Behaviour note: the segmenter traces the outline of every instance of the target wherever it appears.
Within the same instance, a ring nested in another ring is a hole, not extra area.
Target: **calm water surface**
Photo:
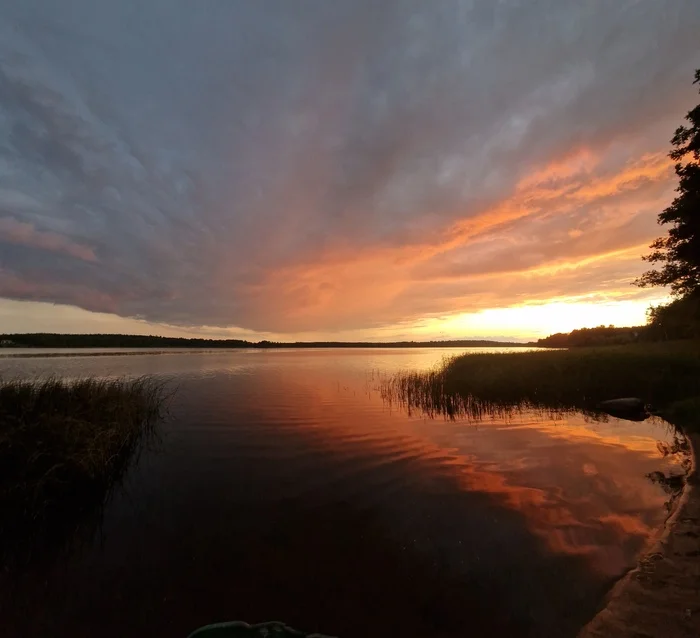
[[[595,613],[611,583],[628,569],[666,515],[667,494],[644,475],[654,471],[680,472],[675,460],[661,457],[656,442],[673,440],[663,423],[589,422],[581,415],[558,420],[530,412],[509,421],[489,420],[478,424],[427,419],[384,405],[376,389],[380,375],[403,369],[425,369],[462,349],[337,350],[326,349],[0,359],[2,376],[59,374],[64,376],[157,374],[178,386],[160,442],[145,452],[107,506],[98,530],[87,537],[78,535],[71,552],[49,565],[36,566],[18,582],[2,581],[6,635],[85,636],[185,636],[199,625],[222,620],[283,620],[300,629],[345,637],[570,636]]]

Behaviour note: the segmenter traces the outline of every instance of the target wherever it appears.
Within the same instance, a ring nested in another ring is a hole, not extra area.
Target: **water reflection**
[[[411,370],[379,379],[379,392],[388,405],[405,409],[409,414],[425,416],[433,422],[443,418],[442,430],[454,421],[461,432],[465,423],[489,429],[476,440],[470,440],[465,449],[478,459],[463,477],[467,488],[497,494],[504,504],[525,514],[530,531],[545,539],[553,552],[587,556],[593,569],[609,577],[619,573],[629,564],[630,556],[639,553],[658,524],[659,494],[644,479],[661,487],[671,498],[664,503],[667,512],[682,489],[690,464],[690,452],[687,439],[658,417],[630,418],[626,413],[624,419],[605,412],[557,406],[552,408],[487,400],[446,391],[442,367],[419,375]],[[499,450],[499,460],[492,465],[493,473],[478,469],[494,450]],[[651,465],[664,467],[650,472],[645,469]]]
[[[85,549],[51,567],[26,574],[10,612],[12,635],[50,633],[105,636],[184,635],[198,625],[231,618],[257,622],[279,618],[298,628],[348,637],[356,636],[573,635],[596,609],[611,581],[626,570],[662,520],[667,493],[646,475],[683,471],[676,454],[660,455],[657,441],[673,449],[674,437],[660,422],[596,421],[577,413],[551,415],[525,410],[475,423],[467,419],[436,420],[386,404],[375,388],[377,374],[434,365],[444,352],[284,352],[138,356],[60,361],[62,374],[140,374],[147,370],[177,379],[179,388],[161,450],[146,454],[126,480],[125,489],[105,509],[101,536]],[[57,364],[32,360],[32,371]]]

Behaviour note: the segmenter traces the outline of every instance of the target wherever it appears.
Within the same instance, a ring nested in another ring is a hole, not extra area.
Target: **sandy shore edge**
[[[637,566],[617,582],[607,597],[607,604],[578,634],[578,638],[697,638],[700,634],[700,479],[698,475],[698,451],[700,447],[700,434],[686,435],[691,449],[691,465],[682,494],[677,500],[673,511]]]

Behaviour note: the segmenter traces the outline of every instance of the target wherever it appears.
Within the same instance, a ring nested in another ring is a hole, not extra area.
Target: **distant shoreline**
[[[105,348],[99,349],[85,348],[81,350],[77,349],[41,348],[24,348],[32,352],[4,352],[0,348],[0,360],[18,359],[88,357],[132,356],[186,354],[214,354],[223,352],[253,350],[258,351],[271,350],[292,350],[296,349],[309,350],[337,349],[341,350],[364,349],[360,347],[349,347],[321,346],[305,348],[301,347],[261,348],[176,348],[162,349],[140,348],[113,349]],[[419,347],[409,348],[402,346],[391,346],[384,345],[366,349],[387,349],[418,349]],[[426,347],[462,348],[465,346],[421,346]],[[495,347],[513,347],[509,344]]]
[[[0,335],[0,357],[4,348],[51,349],[96,349],[119,348],[162,350],[179,349],[244,349],[321,348],[419,348],[462,347],[466,348],[491,347],[534,347],[534,343],[509,342],[489,340],[396,341],[392,342],[358,342],[336,341],[282,342],[267,341],[253,342],[242,340],[228,340],[189,338],[176,338],[153,336],[109,334],[53,334],[38,333],[34,334],[8,334]]]

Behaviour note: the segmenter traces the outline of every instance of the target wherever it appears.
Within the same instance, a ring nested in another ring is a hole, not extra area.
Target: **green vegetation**
[[[647,313],[649,322],[645,326],[623,327],[605,326],[577,329],[569,333],[557,333],[538,340],[534,345],[541,347],[563,348],[596,347],[665,341],[671,341],[700,338],[700,296],[693,295],[675,300],[668,304],[650,307]]]
[[[695,294],[677,299],[666,305],[652,306],[648,312],[649,323],[646,328],[646,338],[653,340],[684,339],[693,339],[700,338],[700,295]]]
[[[480,417],[516,411],[525,408],[559,411],[582,410],[594,414],[602,401],[627,396],[638,397],[676,425],[697,427],[697,412],[692,413],[700,401],[693,397],[700,397],[700,341],[684,341],[669,343],[652,343],[621,346],[528,352],[524,353],[468,354],[450,360],[438,369],[425,373],[408,372],[399,374],[385,381],[382,388],[384,397],[435,415]]]
[[[625,327],[601,326],[594,328],[585,328],[574,330],[569,333],[557,333],[537,341],[536,346],[543,347],[567,348],[572,347],[596,347],[612,345],[624,345],[652,339],[647,326]],[[659,337],[663,336],[659,333]]]
[[[675,169],[679,182],[677,190],[678,194],[669,207],[659,214],[658,221],[660,225],[671,225],[667,235],[658,239],[650,246],[654,252],[642,258],[651,263],[660,264],[662,268],[649,270],[636,282],[640,287],[655,286],[670,286],[671,292],[677,299],[665,306],[651,307],[649,313],[649,336],[656,339],[697,338],[700,334],[700,103],[685,116],[690,126],[679,126],[671,141],[673,148],[668,156],[676,162]],[[700,84],[700,68],[695,73],[694,83]]]
[[[696,295],[700,295],[700,103],[685,116],[690,126],[681,126],[676,130],[671,142],[673,147],[668,156],[676,162],[675,171],[679,180],[678,195],[667,209],[659,214],[658,222],[663,225],[671,225],[667,235],[658,239],[650,246],[654,251],[643,258],[648,262],[661,264],[661,268],[648,271],[636,282],[641,286],[670,286],[672,293],[680,298]],[[695,73],[694,84],[700,84],[700,68]]]
[[[117,483],[142,442],[147,439],[164,412],[166,396],[163,384],[148,378],[108,380],[89,379],[66,381],[52,378],[40,381],[8,380],[0,383],[0,508],[3,514],[0,524],[0,547],[4,565],[17,556],[19,548],[32,553],[35,539],[47,531],[53,535],[64,525],[71,527],[77,518],[102,504],[110,489]]]

